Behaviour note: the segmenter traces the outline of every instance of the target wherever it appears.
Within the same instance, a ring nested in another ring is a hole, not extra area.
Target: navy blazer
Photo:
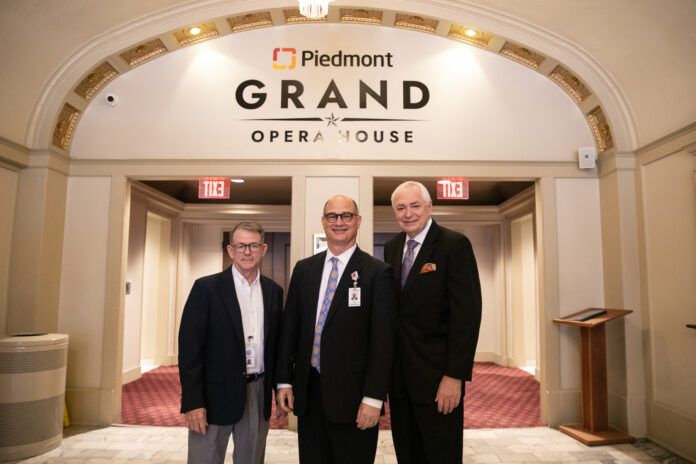
[[[323,407],[326,417],[334,423],[354,423],[363,396],[385,400],[389,387],[395,342],[396,324],[396,295],[394,291],[392,268],[356,247],[339,281],[322,332],[320,358]],[[308,401],[308,386],[317,310],[322,273],[326,258],[326,251],[298,262],[293,270],[285,309],[283,314],[276,367],[278,383],[293,384],[294,412],[298,417],[304,414]],[[358,272],[358,286],[361,290],[361,303],[359,307],[348,307],[348,289],[354,285],[350,274]]]
[[[246,369],[245,346],[241,313],[236,293],[231,267],[219,273],[203,277],[195,281],[184,308],[179,333],[179,373],[182,390],[181,413],[202,407],[206,408],[208,424],[230,425],[239,421],[242,417],[246,401]],[[274,386],[275,343],[282,311],[283,289],[269,278],[261,275],[260,280],[264,306],[264,362],[265,366],[264,387],[264,418],[270,419],[272,403],[271,393]]]
[[[398,318],[398,336],[393,393],[403,393],[404,388],[413,402],[428,404],[433,402],[443,375],[462,380],[462,394],[464,394],[464,381],[471,379],[481,318],[481,291],[476,261],[470,241],[462,234],[439,226],[433,221],[409,273],[403,289],[400,288],[404,244],[406,240],[406,234],[402,232],[385,244],[385,261],[395,269],[395,288],[399,295]]]

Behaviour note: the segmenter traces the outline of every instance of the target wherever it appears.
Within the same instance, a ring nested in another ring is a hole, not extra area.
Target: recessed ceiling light
[[[246,181],[243,179],[230,179],[230,182],[235,183],[243,183]]]
[[[469,37],[474,37],[478,34],[477,33],[475,30],[471,29],[466,29],[465,31],[465,35]]]
[[[200,27],[195,26],[191,28],[190,27],[189,32],[190,34],[195,36],[201,33],[201,31]]]

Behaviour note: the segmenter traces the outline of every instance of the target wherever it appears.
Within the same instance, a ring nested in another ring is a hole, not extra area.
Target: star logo
[[[327,127],[332,125],[337,126],[336,122],[339,121],[340,121],[341,118],[335,117],[332,112],[330,116],[331,117],[325,117],[324,119],[328,121],[327,123]]]

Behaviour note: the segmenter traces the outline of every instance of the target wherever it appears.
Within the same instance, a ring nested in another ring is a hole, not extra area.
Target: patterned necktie
[[[332,267],[318,319],[316,323],[311,361],[311,365],[320,371],[320,354],[321,336],[332,299],[336,290],[338,273],[338,258],[332,257],[330,261],[332,261]]]
[[[401,287],[403,288],[414,261],[414,249],[419,243],[413,239],[409,239],[407,243],[407,249],[402,265],[401,283]]]

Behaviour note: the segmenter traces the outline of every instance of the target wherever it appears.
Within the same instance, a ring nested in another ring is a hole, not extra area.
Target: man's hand
[[[358,413],[356,420],[357,426],[360,430],[366,430],[375,426],[379,421],[381,409],[362,403],[361,402]]]
[[[438,404],[438,412],[444,414],[448,414],[452,412],[454,408],[456,408],[461,400],[461,380],[453,378],[447,376],[443,376],[442,380],[441,380],[435,400]]]
[[[283,388],[279,388],[276,393],[276,398],[279,408],[285,413],[291,413],[294,409],[294,398],[291,386]]]
[[[185,423],[188,428],[189,429],[200,434],[205,435],[206,433],[206,428],[208,424],[206,418],[206,408],[198,408],[193,410],[187,411],[185,414]]]

